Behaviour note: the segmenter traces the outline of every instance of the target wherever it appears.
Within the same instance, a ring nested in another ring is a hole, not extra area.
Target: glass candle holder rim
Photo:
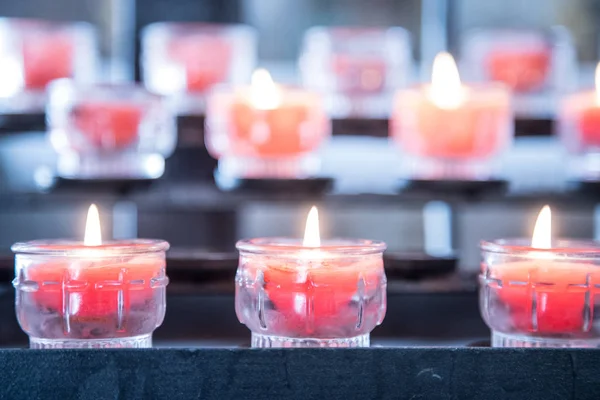
[[[252,87],[250,83],[243,84],[219,83],[210,88],[208,92],[209,95],[218,94],[224,95],[225,94],[236,94],[243,95],[251,93]],[[281,93],[283,97],[294,95],[305,95],[314,97],[318,99],[322,97],[321,93],[315,90],[311,89],[299,84],[292,84],[273,81],[277,88],[283,89]]]
[[[13,24],[20,29],[29,28],[33,26],[44,29],[69,29],[75,27],[87,29],[94,29],[94,25],[90,22],[77,20],[73,21],[63,20],[51,20],[40,18],[10,17],[2,16],[4,17],[0,17],[0,24]]]
[[[52,256],[75,257],[97,257],[101,258],[106,257],[137,255],[141,254],[166,252],[170,248],[170,244],[164,240],[154,239],[132,239],[105,241],[102,245],[94,246],[85,246],[82,241],[66,240],[37,240],[25,242],[17,242],[11,246],[12,252],[18,255],[37,255]]]
[[[255,30],[251,25],[240,23],[216,23],[192,21],[161,21],[148,24],[142,30],[142,36],[144,32],[159,31],[165,31],[169,33],[183,33],[184,35],[225,33],[238,32],[246,32],[252,34]]]
[[[507,85],[501,82],[492,81],[486,82],[478,82],[462,81],[461,79],[461,86],[467,93],[471,95],[474,93],[477,95],[487,94],[485,95],[494,94],[506,94],[509,99],[511,95],[511,90]],[[426,95],[427,91],[431,86],[431,81],[425,81],[412,84],[405,88],[401,88],[397,90],[396,95],[404,92],[409,93],[417,93],[422,95]]]
[[[78,82],[70,78],[63,78],[52,81],[48,86],[48,91],[59,90],[61,86],[68,86],[76,92],[78,93],[82,92],[93,91],[114,94],[118,94],[126,90],[131,92],[129,94],[142,95],[150,99],[160,100],[164,99],[164,96],[150,91],[142,84],[138,82],[86,82],[88,83]],[[86,99],[86,101],[94,101],[94,99]],[[129,99],[121,99],[124,101]]]
[[[350,239],[336,238],[321,241],[321,246],[317,247],[307,247],[302,245],[302,240],[282,237],[265,237],[240,240],[236,243],[236,247],[241,253],[262,254],[269,254],[276,253],[284,255],[292,255],[304,252],[317,251],[324,254],[345,256],[374,254],[383,253],[387,247],[383,241],[376,241],[364,239]]]
[[[600,258],[600,241],[564,238],[553,241],[553,246],[548,249],[536,248],[531,246],[531,239],[525,238],[508,238],[506,239],[484,240],[480,242],[480,247],[483,252],[501,254],[507,255],[524,256],[534,253],[538,255],[545,254],[551,255],[556,258],[572,258],[593,259]]]

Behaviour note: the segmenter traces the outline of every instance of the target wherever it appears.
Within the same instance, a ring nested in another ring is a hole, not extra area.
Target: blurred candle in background
[[[247,83],[256,63],[256,34],[253,28],[243,25],[226,25],[199,23],[174,23],[162,22],[149,25],[142,31],[142,66],[144,83],[149,90],[164,95],[187,94],[179,105],[179,111],[186,113],[200,113],[204,111],[204,96],[214,85],[222,83],[237,84]]]
[[[0,99],[4,99],[2,106],[5,111],[32,112],[43,110],[45,99],[44,92],[48,84],[53,80],[63,78],[71,78],[79,82],[91,82],[97,79],[98,67],[98,46],[94,29],[90,24],[78,22],[54,22],[39,20],[30,20],[4,18],[0,20]]]
[[[211,155],[219,159],[219,172],[228,176],[260,178],[303,178],[318,173],[318,163],[315,152],[330,134],[330,123],[319,95],[308,90],[284,86],[274,83],[267,70],[258,70],[253,74],[251,86],[241,87],[219,87],[208,97],[206,123],[206,145]]]
[[[570,33],[563,27],[557,26],[548,30],[522,29],[488,29],[482,28],[470,31],[465,34],[461,46],[461,56],[463,71],[469,79],[478,82],[496,81],[506,85],[516,94],[515,113],[522,115],[539,115],[548,118],[554,115],[557,103],[557,96],[572,88],[577,79],[576,54]]]
[[[308,88],[321,92],[325,96],[330,114],[336,117],[358,116],[363,117],[388,117],[390,98],[395,89],[405,86],[410,79],[413,71],[410,34],[401,27],[383,28],[349,27],[314,27],[305,32],[299,66],[303,83]]]
[[[49,88],[49,100],[47,109],[50,141],[58,154],[58,175],[64,178],[83,179],[151,179],[160,177],[164,171],[164,158],[170,155],[174,149],[176,141],[175,120],[173,113],[167,106],[164,98],[158,95],[149,93],[143,87],[132,84],[110,84],[80,85],[67,79],[54,81]]]
[[[430,179],[485,179],[493,173],[492,162],[497,155],[511,143],[513,118],[511,108],[509,91],[502,86],[494,84],[478,85],[462,85],[454,59],[447,53],[439,53],[434,62],[431,84],[423,85],[419,87],[399,90],[396,94],[390,125],[390,135],[405,153],[406,172],[409,176]]]
[[[595,89],[581,91],[565,96],[561,102],[558,121],[558,132],[570,156],[570,172],[575,178],[600,180],[600,64],[597,65],[595,75]]]

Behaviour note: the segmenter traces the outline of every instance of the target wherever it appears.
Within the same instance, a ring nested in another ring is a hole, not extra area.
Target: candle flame
[[[596,103],[599,107],[600,105],[600,63],[598,63],[596,67],[595,74],[595,93]]]
[[[98,246],[102,244],[101,232],[101,228],[99,214],[97,206],[93,203],[88,210],[84,239],[84,246]]]
[[[303,246],[308,247],[320,247],[320,235],[319,222],[318,209],[314,205],[310,211],[307,218],[306,222],[305,231],[303,242]]]
[[[543,249],[551,249],[551,208],[547,205],[543,207],[538,216],[534,229],[531,246],[534,248]]]
[[[449,53],[443,52],[436,56],[433,64],[432,81],[429,91],[428,96],[433,103],[438,107],[444,109],[456,109],[463,103],[465,95],[464,90],[462,86],[458,69],[453,57]]]
[[[261,110],[273,110],[280,106],[281,102],[281,94],[280,90],[273,80],[269,72],[265,69],[258,69],[252,74],[251,87],[251,101],[254,108]]]

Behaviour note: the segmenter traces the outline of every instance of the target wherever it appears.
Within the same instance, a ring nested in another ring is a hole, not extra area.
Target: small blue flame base
[[[147,335],[143,335],[131,337],[99,339],[47,339],[30,337],[30,348],[35,349],[97,349],[120,348],[152,348],[152,334]]]
[[[585,339],[545,337],[535,336],[524,334],[506,334],[494,331],[492,331],[491,343],[492,347],[532,348],[600,348],[600,339],[596,338]]]
[[[295,338],[267,335],[252,333],[251,347],[254,348],[347,348],[370,347],[370,334],[366,334],[354,337],[346,338],[321,339],[315,338]]]

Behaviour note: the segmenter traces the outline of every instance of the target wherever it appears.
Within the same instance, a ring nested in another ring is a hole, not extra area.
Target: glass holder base
[[[513,334],[508,334],[492,331],[491,342],[492,347],[532,348],[600,348],[600,338],[583,339],[563,338],[550,338],[544,337]]]
[[[119,348],[152,348],[152,334],[147,335],[143,335],[131,337],[100,339],[47,339],[30,337],[30,349],[96,349]]]
[[[312,338],[293,338],[252,333],[251,344],[251,348],[345,348],[370,347],[370,334],[366,334],[354,337],[348,338],[322,339]]]
[[[96,154],[80,155],[73,153],[59,154],[57,166],[57,175],[62,178],[69,179],[155,179],[160,177],[164,174],[165,162],[164,157],[158,154],[114,153],[116,154]]]

